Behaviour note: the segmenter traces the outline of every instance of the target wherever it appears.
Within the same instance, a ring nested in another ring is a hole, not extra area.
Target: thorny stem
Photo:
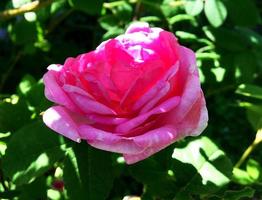
[[[138,0],[136,4],[135,10],[134,14],[133,21],[137,21],[135,20],[139,19],[139,16],[141,8],[141,0]]]
[[[255,140],[252,143],[245,151],[238,162],[236,164],[234,167],[237,168],[239,168],[245,161],[252,152],[258,145],[261,141],[262,143],[262,128],[258,130],[256,136]]]
[[[219,94],[223,92],[228,92],[226,91],[234,90],[236,87],[237,86],[233,84],[231,85],[227,85],[223,87],[219,88],[215,90],[207,91],[205,97],[208,98],[214,95]]]
[[[65,12],[59,17],[58,16],[57,20],[52,21],[52,24],[51,22],[47,29],[46,34],[50,34],[54,29],[55,31],[55,28],[69,16],[69,15],[75,10],[71,9]]]
[[[38,0],[25,4],[18,8],[10,9],[6,10],[2,12],[0,12],[0,20],[5,20],[16,16],[28,12],[34,11],[47,6],[51,4],[54,0],[47,0],[43,1]]]
[[[19,51],[11,62],[9,67],[5,74],[2,75],[2,80],[0,82],[0,91],[2,90],[5,84],[5,83],[12,71],[15,66],[20,59],[22,55],[22,51]]]

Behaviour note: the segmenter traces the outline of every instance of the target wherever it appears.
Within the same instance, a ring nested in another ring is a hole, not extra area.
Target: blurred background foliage
[[[184,200],[196,199],[215,200],[262,199],[262,153],[260,145],[262,138],[262,0],[90,0],[0,0],[0,199],[38,200],[43,199],[61,200],[65,199],[80,200],[127,199],[127,195],[150,200],[167,200],[171,199]],[[84,143],[76,144],[54,133],[43,125],[40,114],[51,105],[43,96],[43,84],[41,78],[50,63],[63,63],[65,58],[93,50],[101,41],[120,35],[132,21],[144,21],[172,32],[176,35],[180,43],[192,49],[196,52],[202,86],[206,97],[210,118],[209,125],[202,135],[196,138],[188,138],[174,144],[150,158],[131,166],[124,165],[123,158],[118,155],[94,149]]]

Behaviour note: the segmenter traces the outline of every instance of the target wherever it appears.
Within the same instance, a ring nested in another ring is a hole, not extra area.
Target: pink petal
[[[119,136],[115,133],[104,131],[93,127],[88,125],[84,125],[79,127],[80,134],[82,139],[86,139],[88,143],[89,144],[94,147],[100,149],[113,152],[120,153],[125,153],[129,154],[129,153],[133,154],[138,153],[143,151],[143,148],[134,143],[132,138],[127,138]]]
[[[127,164],[132,164],[139,161],[144,159],[150,156],[163,149],[178,139],[176,129],[166,126],[148,132],[142,135],[138,136],[134,138],[134,142],[139,146],[140,146],[146,149],[142,152],[135,154],[124,154],[125,162],[126,160]]]
[[[139,109],[152,99],[157,95],[159,91],[168,86],[165,85],[167,85],[166,81],[161,80],[147,92],[143,95],[134,103],[133,110],[135,110],[135,111]]]
[[[165,113],[168,112],[173,109],[179,104],[180,98],[181,97],[173,97],[171,98],[160,104],[160,105],[148,112],[137,116],[138,117],[133,118],[128,121],[121,124],[116,127],[116,132],[123,133],[127,133],[131,131],[133,129],[144,123],[150,116],[157,114]]]
[[[144,74],[138,76],[134,79],[133,79],[131,83],[125,92],[125,93],[120,103],[121,107],[127,107],[131,104],[135,103],[137,99],[138,99],[157,83],[158,79],[159,81],[159,76],[161,75],[163,70],[160,68],[162,67],[161,63],[155,63],[155,66],[154,66]],[[125,82],[124,80],[121,81]]]
[[[76,142],[80,142],[80,138],[77,125],[70,115],[68,110],[61,106],[54,106],[45,111],[43,116],[43,120],[46,125],[53,130]]]
[[[105,44],[105,52],[106,61],[111,68],[110,77],[113,84],[121,94],[122,94],[128,89],[131,84],[137,77],[141,72],[142,71],[138,69],[131,66],[133,63],[133,58],[126,52],[121,44],[115,39],[111,40]]]
[[[43,80],[45,87],[45,94],[46,98],[58,104],[63,105],[70,109],[70,110],[78,112],[79,110],[73,103],[57,82],[56,77],[56,71],[50,70],[44,75]]]
[[[136,108],[137,107],[141,109],[140,113],[144,113],[146,112],[155,106],[162,98],[166,96],[170,89],[170,85],[169,81],[177,72],[179,68],[179,64],[178,62],[170,68],[166,73],[161,80],[157,82],[155,86],[154,86],[144,95],[136,102],[134,108]],[[144,105],[142,109],[141,106],[141,105]],[[161,89],[160,87],[163,85],[163,86]]]
[[[141,109],[140,114],[143,114],[147,112],[155,106],[168,92],[170,88],[170,84],[168,83],[166,83],[165,87],[158,91],[158,94],[153,98]]]
[[[126,31],[126,34],[128,34],[140,31],[146,32],[150,32],[150,28],[148,23],[142,22],[134,22],[136,23],[132,23],[131,26],[130,24]]]
[[[198,98],[196,102],[193,105],[191,109],[180,123],[175,126],[178,128],[181,137],[189,136],[189,135],[193,136],[197,136],[198,135],[206,128],[208,119],[208,115],[204,97],[202,91],[201,91],[198,96]]]
[[[63,87],[62,87],[65,92],[70,93],[75,93],[85,96],[89,97],[90,99],[94,99],[93,96],[86,91],[79,87],[73,85],[65,84],[64,83]]]
[[[68,93],[72,100],[81,110],[82,111],[87,114],[94,113],[106,115],[116,115],[116,112],[110,108],[103,104],[86,96],[81,95],[77,93]]]
[[[177,107],[172,116],[172,118],[176,121],[181,121],[192,107],[197,100],[199,95],[199,93],[201,90],[199,83],[199,79],[197,76],[193,75],[191,75],[188,79],[186,84],[185,87],[183,94],[182,94],[180,103]]]
[[[104,116],[97,114],[89,114],[88,113],[87,118],[90,120],[96,123],[98,123],[104,125],[118,125],[127,121],[129,119],[125,118],[119,118],[112,116],[113,117],[108,116]]]
[[[196,136],[202,133],[207,126],[208,120],[208,111],[206,105],[205,99],[203,94],[202,92],[200,107],[201,107],[200,109],[200,113],[199,120],[197,126],[193,132],[192,131],[190,135],[195,136]]]

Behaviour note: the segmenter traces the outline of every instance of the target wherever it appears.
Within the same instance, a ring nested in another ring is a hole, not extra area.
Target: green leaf
[[[176,194],[180,197],[183,193],[200,194],[209,194],[215,192],[223,187],[229,183],[232,169],[232,165],[229,159],[225,156],[224,152],[217,147],[209,138],[205,137],[201,137],[190,142],[184,147],[175,149],[172,156],[175,160],[182,162],[179,165],[181,170],[182,166],[191,165],[196,169],[194,170],[191,169],[188,173],[192,174],[186,176],[188,177],[184,177],[184,183],[181,187],[180,191]],[[186,169],[185,167],[183,173],[185,173]],[[173,167],[177,167],[176,163]],[[176,172],[177,170],[173,170]],[[190,169],[189,167],[186,168]]]
[[[28,22],[25,20],[19,20],[21,21],[17,21],[13,26],[11,24],[8,28],[9,33],[13,42],[18,45],[25,45],[32,44],[36,41],[37,37],[37,27],[35,22]]]
[[[106,32],[103,36],[103,40],[106,40],[117,36],[123,33],[124,33],[124,29],[118,27],[114,27],[112,28]]]
[[[215,67],[217,68],[212,68],[211,71],[212,71],[216,78],[217,82],[219,82],[223,81],[225,74],[226,70],[224,68],[220,67]]]
[[[176,5],[174,5],[176,2],[172,0],[163,0],[161,7],[160,7],[162,12],[166,18],[169,18],[173,16],[177,15],[180,9],[180,7]],[[159,10],[159,4],[149,0],[144,0],[141,2],[147,2],[148,6],[151,4],[152,6],[153,8],[153,6]]]
[[[39,80],[36,84],[32,85],[32,86],[28,92],[26,97],[32,107],[36,108],[36,111],[39,113],[46,110],[47,108],[51,106],[52,103],[46,99],[46,98],[44,94],[44,85],[42,80]]]
[[[88,199],[97,200],[101,200],[106,199],[113,185],[114,178],[111,157],[111,153],[95,149],[91,147],[85,143],[80,144],[76,144],[73,149],[69,152],[64,164],[64,180],[66,192],[69,199],[85,200]]]
[[[224,4],[221,0],[207,0],[209,1],[205,1],[205,6],[204,8],[205,14],[208,20],[212,26],[217,27],[221,26],[225,20],[227,16],[227,10]]]
[[[26,95],[33,85],[36,84],[36,81],[34,77],[28,74],[29,75],[25,75],[22,79],[18,86],[18,93],[24,95]]]
[[[249,46],[251,46],[259,50],[261,50],[262,46],[262,35],[261,35],[257,32],[251,29],[242,27],[236,27],[236,31],[241,35],[243,36],[241,37],[245,37],[247,42],[248,42]],[[259,57],[260,59],[261,54],[258,55],[260,55]]]
[[[9,98],[2,102],[0,100],[0,132],[3,132],[14,131],[18,129],[30,121],[30,118],[31,114],[27,107],[25,100],[14,95],[10,98]]]
[[[249,185],[254,183],[256,181],[252,179],[246,171],[238,168],[234,168],[233,173],[233,175],[232,180],[237,183],[243,185]]]
[[[241,51],[249,49],[251,44],[249,38],[248,40],[247,34],[239,34],[241,33],[240,31],[236,29],[232,29],[224,28],[221,27],[218,29],[211,27],[204,27],[203,30],[206,35],[208,38],[216,43],[216,46],[221,48],[224,50],[228,50],[234,52]]]
[[[51,14],[54,14],[60,10],[64,7],[66,7],[64,6],[68,3],[67,2],[66,0],[58,0],[60,1],[55,1],[51,4],[50,11]]]
[[[251,178],[257,181],[261,175],[261,167],[259,163],[255,160],[253,159],[249,159],[247,163],[247,164],[246,168],[247,172]]]
[[[236,54],[234,61],[235,67],[236,67],[236,71],[235,75],[238,80],[243,83],[248,83],[252,82],[255,78],[255,75],[258,67],[256,62],[256,58],[253,52],[248,51],[244,51],[246,52]]]
[[[45,95],[44,94],[44,85],[42,79],[40,79],[37,83],[36,80],[30,75],[25,75],[22,80],[19,84],[18,89],[18,94],[23,95],[27,101],[28,104],[35,109],[37,115],[41,112],[45,110],[52,105],[52,103],[46,99]]]
[[[109,30],[113,28],[118,26],[118,22],[119,22],[117,18],[113,15],[108,15],[101,17],[99,20],[99,22],[102,28],[106,29],[104,30]]]
[[[241,102],[240,105],[241,106],[246,108],[247,110],[247,114],[248,120],[251,124],[255,131],[256,131],[262,128],[262,105],[257,104],[253,104],[245,102]]]
[[[21,193],[17,190],[10,190],[8,191],[0,192],[0,198],[3,199],[14,199],[14,197],[16,197]]]
[[[240,94],[246,96],[255,98],[260,99],[262,100],[262,87],[256,86],[257,85],[245,84],[241,84],[236,91],[237,94]]]
[[[197,35],[196,35],[192,33],[181,31],[177,31],[176,30],[175,35],[181,39],[188,41],[196,41],[198,39]]]
[[[127,23],[130,23],[132,16],[133,12],[132,14],[133,9],[131,5],[125,1],[121,1],[123,2],[118,6],[114,8],[114,12],[118,19],[118,20],[123,21]]]
[[[56,162],[64,156],[65,145],[61,137],[46,127],[44,126],[42,122],[35,122],[25,126],[14,133],[9,142],[7,150],[3,160],[3,166],[4,174],[12,180],[15,184],[20,185],[28,183],[32,181],[37,177],[41,175],[51,168],[55,162]]]
[[[228,13],[229,17],[233,22],[235,25],[242,26],[254,26],[260,22],[261,22],[261,18],[259,13],[259,9],[258,8],[253,0],[228,0],[225,2],[228,9]]]
[[[170,18],[169,20],[169,24],[173,25],[179,22],[185,21],[189,21],[190,22],[194,25],[198,24],[197,23],[196,19],[192,16],[191,15],[183,14],[179,14],[177,15],[176,15]]]
[[[185,6],[186,13],[193,16],[199,15],[202,11],[204,6],[203,1],[204,0],[187,0]]]
[[[82,11],[88,13],[86,14],[95,15],[100,14],[102,8],[103,0],[68,0],[70,5],[74,8]]]
[[[159,17],[155,16],[144,16],[146,17],[142,17],[138,20],[142,21],[147,22],[160,22],[161,20]]]
[[[157,198],[164,199],[169,199],[174,195],[176,190],[175,179],[173,175],[173,172],[169,174],[168,175],[168,170],[167,170],[160,165],[165,163],[163,163],[159,162],[152,158],[150,158],[140,162],[128,167],[129,170],[131,174],[136,180],[145,185],[144,193],[146,193],[144,195],[150,194],[150,196],[153,196]]]
[[[245,198],[249,198],[249,199],[253,197],[255,192],[254,188],[246,187],[242,189],[237,191],[226,191],[223,197],[223,200],[239,200]]]
[[[46,178],[43,176],[38,178],[31,183],[18,188],[21,192],[21,193],[19,196],[19,200],[37,199],[47,199],[46,189],[47,191],[46,182]]]

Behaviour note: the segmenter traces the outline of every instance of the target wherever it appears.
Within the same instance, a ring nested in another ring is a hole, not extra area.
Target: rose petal
[[[143,114],[147,112],[153,108],[159,101],[161,99],[167,94],[170,88],[170,84],[168,83],[166,83],[165,87],[158,91],[158,94],[151,99],[141,110],[139,114]]]
[[[85,96],[89,97],[89,98],[94,100],[93,96],[86,91],[79,87],[73,85],[65,84],[64,83],[63,87],[62,87],[65,92],[70,93],[75,93]]]
[[[185,89],[181,97],[179,105],[177,106],[175,110],[172,111],[165,116],[163,116],[163,121],[169,124],[176,124],[182,121],[192,108],[196,101],[198,100],[199,96],[201,90],[199,84],[199,80],[197,76],[193,75],[191,75],[188,79],[188,80],[186,84]]]
[[[86,114],[94,113],[106,115],[116,115],[116,112],[110,108],[105,105],[94,100],[89,98],[89,97],[81,95],[77,93],[68,93],[72,100],[75,104],[76,105]]]
[[[159,81],[165,81],[165,87],[160,90],[158,90],[154,97],[153,95],[150,100],[149,98],[148,101],[145,106],[141,109],[140,114],[144,113],[148,111],[152,108],[163,98],[167,96],[168,92],[169,92],[171,87],[169,81],[174,75],[175,77],[176,72],[178,71],[179,67],[178,68],[179,63],[178,62],[170,68],[165,75],[162,80]],[[160,83],[157,83],[153,88],[159,86],[156,86]],[[174,96],[176,96],[175,94]]]
[[[203,93],[202,94],[201,99],[201,103],[200,107],[201,107],[200,111],[200,115],[199,120],[197,126],[190,134],[192,136],[197,136],[202,133],[207,126],[208,120],[208,111],[206,105],[205,99]]]
[[[73,111],[79,112],[79,109],[75,106],[71,100],[67,95],[62,89],[57,82],[55,74],[58,73],[52,70],[51,70],[44,75],[43,80],[45,87],[45,95],[47,99],[58,104],[66,106],[68,108]]]
[[[166,147],[178,139],[176,129],[166,126],[167,127],[162,127],[148,132],[140,136],[138,136],[134,138],[134,142],[139,146],[146,148],[144,151],[137,154],[124,154],[125,162],[126,160],[127,164],[132,164],[139,161],[144,159],[152,155]]]
[[[135,154],[143,151],[143,148],[139,147],[138,145],[134,143],[132,138],[127,138],[119,136],[115,133],[113,133],[101,130],[88,125],[84,125],[79,127],[81,138],[86,139],[88,143],[92,146],[103,150],[119,153]]]
[[[173,109],[179,104],[180,98],[181,97],[173,97],[160,104],[160,105],[148,112],[137,116],[138,117],[133,118],[128,121],[121,124],[116,127],[116,132],[123,133],[127,133],[133,129],[137,127],[143,123],[151,116],[157,114],[165,113],[168,112]]]
[[[61,106],[54,106],[45,111],[43,116],[43,120],[46,125],[53,130],[63,135],[68,138],[77,142],[80,142],[80,137],[78,131],[77,125],[68,111],[68,110]]]
[[[126,30],[126,34],[128,34],[140,31],[146,32],[150,32],[150,28],[148,23],[144,22],[138,22],[134,23],[131,23],[133,24],[129,25],[128,29]]]
[[[125,122],[129,119],[125,118],[120,118],[112,116],[113,117],[104,116],[96,114],[89,114],[88,113],[87,118],[90,120],[96,123],[98,123],[104,125],[104,124],[107,125],[117,125]]]
[[[179,132],[182,137],[184,137],[189,135],[193,136],[196,136],[200,134],[205,128],[207,126],[208,116],[208,115],[204,98],[202,91],[201,91],[198,96],[198,98],[196,102],[194,104],[191,109],[180,123],[175,126],[179,129]]]
[[[154,100],[159,94],[159,90],[160,92],[163,88],[168,87],[169,83],[167,82],[171,77],[175,75],[178,70],[179,66],[179,65],[178,61],[177,63],[173,65],[157,83],[153,86],[144,94],[136,101],[133,107],[133,110],[137,110],[142,108],[145,104],[153,104],[149,102],[152,101],[156,101]],[[144,110],[146,110],[145,108]]]

